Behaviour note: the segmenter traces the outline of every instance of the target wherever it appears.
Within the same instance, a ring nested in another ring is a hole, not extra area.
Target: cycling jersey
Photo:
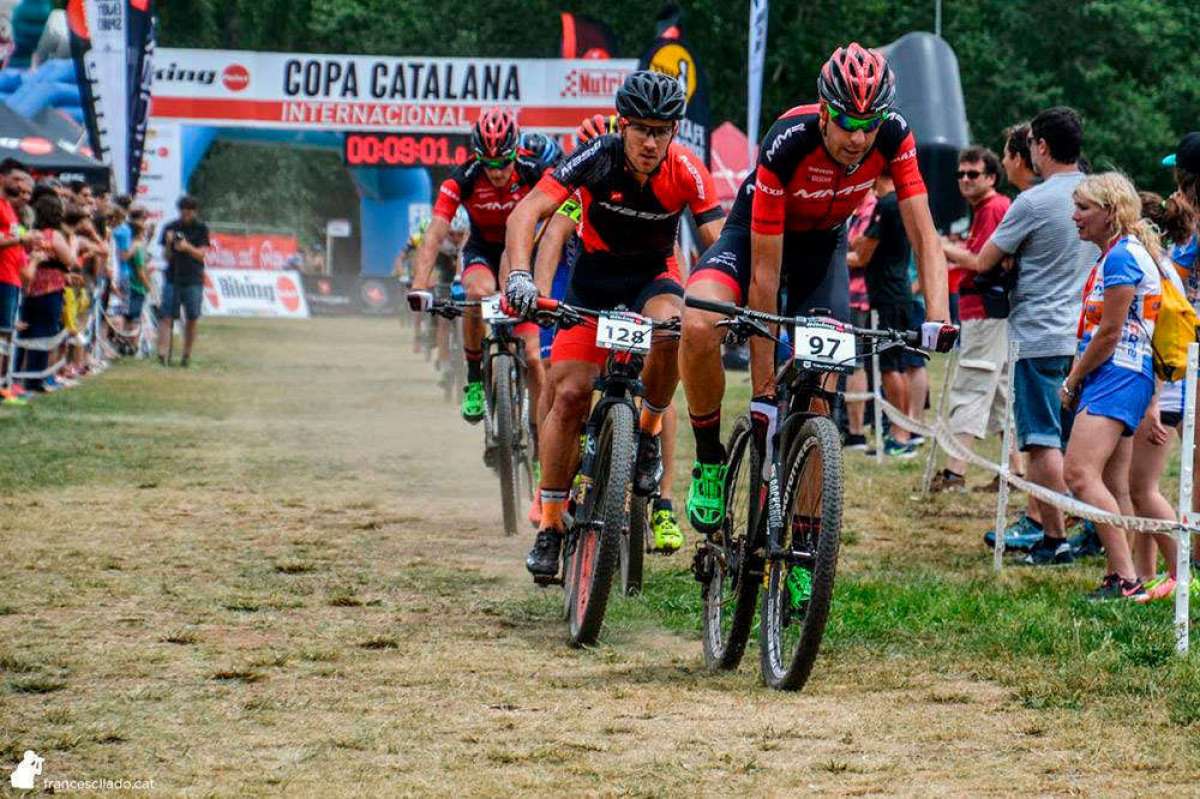
[[[660,267],[672,260],[680,216],[684,208],[690,208],[698,226],[722,217],[711,175],[689,150],[676,143],[670,144],[665,159],[644,184],[639,184],[627,166],[622,138],[616,134],[608,134],[594,139],[562,162],[538,182],[538,188],[556,203],[562,203],[572,191],[578,190],[582,207],[581,237],[585,255],[602,254],[620,255],[632,262],[657,262]]]
[[[768,131],[760,147],[757,169],[742,184],[726,225],[749,229],[756,233],[770,235],[792,232],[834,229],[846,221],[853,213],[880,174],[887,172],[895,181],[898,198],[902,200],[927,193],[918,167],[915,140],[904,118],[895,113],[882,124],[874,144],[863,159],[849,168],[833,160],[823,143],[816,104],[793,108],[781,116]]]
[[[474,159],[457,167],[441,185],[432,214],[450,223],[460,205],[465,208],[470,222],[470,239],[503,245],[507,220],[510,213],[538,181],[543,171],[536,161],[518,155],[508,181],[504,186],[496,187],[488,180],[482,163]]]
[[[927,192],[917,164],[915,140],[904,119],[895,113],[884,122],[870,151],[854,166],[846,167],[833,160],[824,144],[819,127],[818,105],[806,105],[790,109],[770,127],[760,147],[757,169],[742,183],[720,238],[702,256],[688,283],[712,280],[732,288],[737,303],[745,302],[751,280],[750,233],[784,236],[780,286],[787,287],[790,312],[803,312],[817,308],[829,310],[835,318],[849,322],[849,290],[845,256],[844,225],[873,187],[876,178],[885,171],[894,179],[900,201]]]

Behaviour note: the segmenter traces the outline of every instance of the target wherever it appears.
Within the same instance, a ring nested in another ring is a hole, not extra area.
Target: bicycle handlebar
[[[823,317],[809,317],[801,316],[791,317],[757,311],[730,303],[707,300],[685,296],[685,306],[720,314],[734,319],[735,323],[740,320],[746,320],[776,324],[803,326],[813,323],[827,324],[831,321],[838,321]],[[849,325],[843,326],[856,336],[865,338],[888,339],[902,342],[907,346],[916,346],[920,341],[920,335],[917,331],[882,329],[860,328]]]

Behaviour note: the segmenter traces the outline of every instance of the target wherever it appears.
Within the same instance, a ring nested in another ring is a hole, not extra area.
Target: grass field
[[[777,694],[760,686],[754,645],[735,674],[708,675],[700,662],[698,591],[685,556],[653,560],[644,596],[613,603],[600,646],[582,652],[565,647],[560,594],[531,587],[520,563],[530,539],[500,535],[496,480],[480,463],[479,430],[463,424],[394,320],[206,321],[192,371],[125,362],[80,388],[0,413],[0,558],[0,763],[11,769],[29,748],[45,758],[44,780],[154,779],[153,793],[171,796],[614,795],[1010,795],[1193,793],[1200,774],[1200,660],[1174,658],[1170,606],[1090,605],[1081,599],[1102,573],[1099,561],[1036,573],[1013,567],[996,580],[980,538],[994,514],[993,495],[918,496],[921,462],[876,464],[848,455],[846,530],[832,619],[813,678],[802,694]],[[734,377],[730,407],[746,399],[742,377]],[[681,469],[690,460],[691,436],[680,438]]]

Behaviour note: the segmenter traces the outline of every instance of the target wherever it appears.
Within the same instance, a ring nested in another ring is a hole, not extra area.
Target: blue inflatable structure
[[[362,167],[350,170],[360,197],[361,274],[365,276],[390,276],[395,256],[402,251],[409,236],[410,207],[429,205],[432,186],[428,171],[423,168]],[[84,118],[73,63],[68,59],[50,60],[33,71],[11,68],[0,71],[0,98],[24,117],[32,119],[48,108],[60,110],[82,125]],[[300,131],[182,125],[182,185],[187,186],[192,175],[216,140],[335,150],[341,152],[343,134],[324,131]]]

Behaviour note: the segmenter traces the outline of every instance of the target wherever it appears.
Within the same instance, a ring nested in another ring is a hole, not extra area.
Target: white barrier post
[[[946,417],[950,389],[958,367],[959,351],[956,347],[951,354],[944,377],[938,404],[937,418],[935,422],[935,428],[945,421]],[[929,447],[922,484],[922,494],[929,495],[936,465],[938,449],[935,439],[927,442]]]
[[[1189,346],[1185,387],[1184,424],[1181,454],[1178,517],[1182,525],[1192,522],[1196,515],[1192,510],[1192,497],[1197,375],[1198,359],[1200,355],[1200,345],[1194,343]],[[1189,652],[1190,556],[1191,533],[1187,528],[1181,526],[1178,531],[1178,540],[1176,569],[1177,581],[1175,596],[1175,625],[1177,654],[1185,655]]]
[[[878,354],[874,351],[871,357],[872,378],[873,382],[872,391],[874,395],[873,406],[874,424],[875,454],[876,463],[882,466],[884,459],[883,426],[883,417],[882,402],[883,394]],[[870,316],[872,329],[878,329],[878,313],[873,309]]]
[[[1004,536],[1006,527],[1007,509],[1009,497],[1009,478],[1011,458],[1015,400],[1015,367],[1020,345],[1015,341],[1010,340],[1008,350],[1007,400],[1002,439],[997,506],[995,521],[995,535],[993,567],[997,575],[1002,571],[1005,545]]]

